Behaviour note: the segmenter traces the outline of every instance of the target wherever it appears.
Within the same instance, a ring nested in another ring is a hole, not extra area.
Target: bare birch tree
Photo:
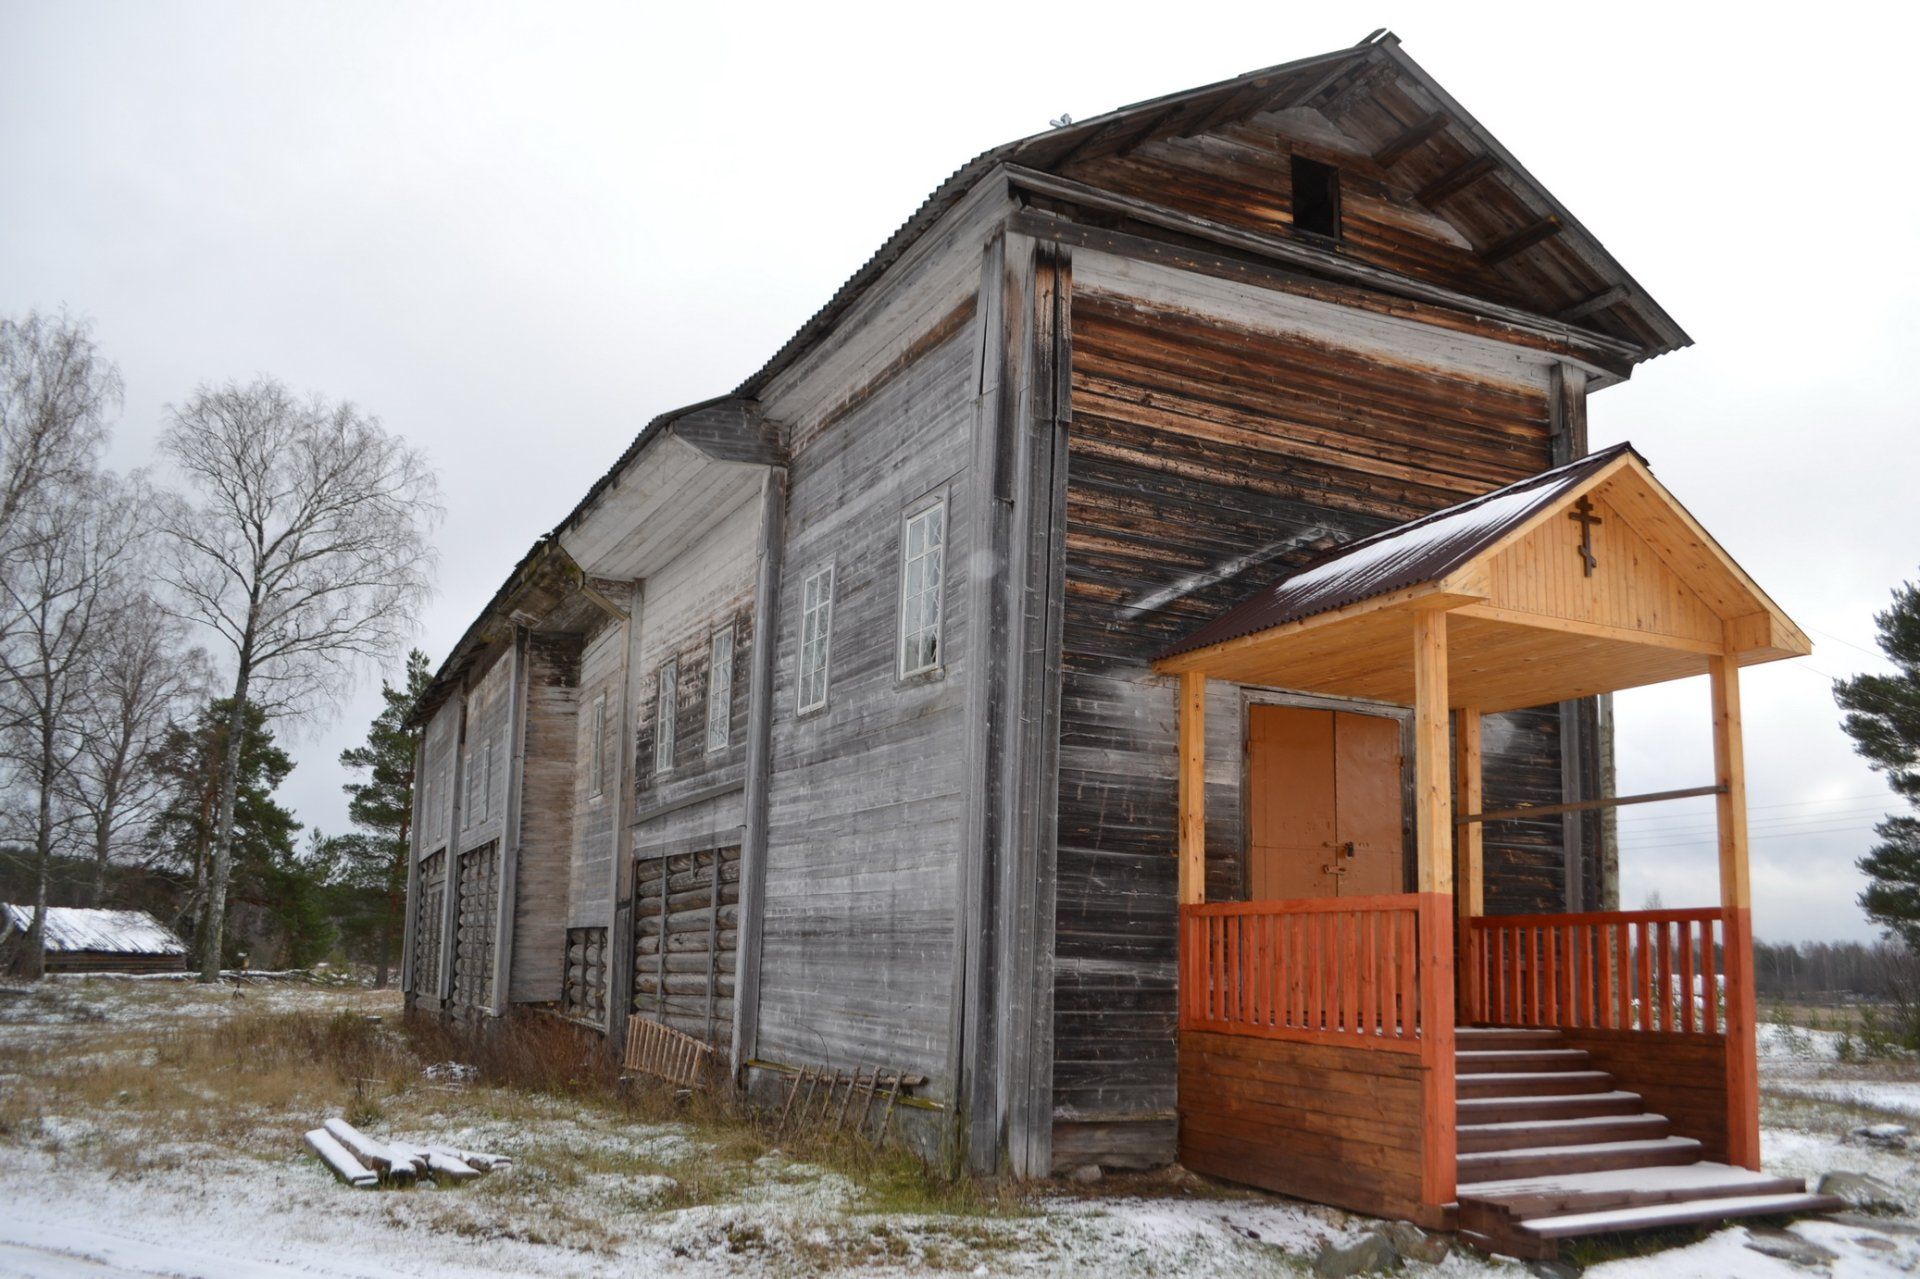
[[[53,489],[78,485],[92,475],[108,432],[108,416],[120,401],[121,380],[113,366],[99,355],[86,326],[63,318],[49,318],[30,312],[22,319],[0,318],[0,548],[12,547],[22,514]]]
[[[350,685],[356,666],[394,659],[404,649],[430,586],[433,557],[428,535],[439,516],[437,483],[423,456],[352,405],[297,398],[281,383],[264,377],[246,385],[202,386],[185,404],[172,409],[161,447],[193,492],[162,505],[162,523],[168,544],[166,574],[184,615],[208,627],[233,653],[228,740],[239,740],[249,702],[275,717],[309,713]],[[229,751],[223,765],[201,940],[201,979],[217,979],[221,961],[240,752]]]
[[[205,651],[189,646],[181,624],[137,581],[131,592],[115,602],[106,617],[96,649],[92,694],[74,722],[80,749],[70,776],[70,803],[80,828],[76,841],[84,845],[92,859],[91,902],[96,907],[104,905],[109,866],[132,859],[169,796],[169,780],[157,765],[169,728],[207,700],[213,675]]]
[[[36,981],[44,972],[44,939],[51,861],[72,817],[66,801],[83,741],[76,729],[95,693],[100,638],[115,601],[124,598],[128,573],[140,543],[144,502],[133,489],[105,475],[76,484],[61,483],[48,488],[59,500],[35,500],[16,513],[14,553],[0,586],[0,597],[11,625],[0,641],[0,681],[4,681],[5,719],[0,748],[32,802],[22,836],[32,849],[36,884],[33,920],[27,942],[23,975]]]

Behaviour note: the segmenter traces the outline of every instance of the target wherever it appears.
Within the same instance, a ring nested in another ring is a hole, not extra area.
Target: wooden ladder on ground
[[[1552,1259],[1563,1239],[1759,1216],[1837,1210],[1841,1200],[1808,1192],[1801,1179],[1781,1178],[1704,1160],[1699,1141],[1672,1135],[1667,1118],[1647,1111],[1640,1095],[1618,1089],[1613,1075],[1594,1069],[1586,1051],[1565,1046],[1555,1029],[1460,1028],[1457,1032],[1458,1148],[1458,1219],[1462,1237],[1487,1251],[1531,1259]]]

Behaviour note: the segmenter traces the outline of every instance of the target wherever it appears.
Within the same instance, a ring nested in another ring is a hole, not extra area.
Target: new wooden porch
[[[1654,479],[1639,455],[1622,446],[1352,545],[1258,593],[1165,654],[1156,669],[1179,677],[1180,902],[1179,1103],[1181,1161],[1195,1170],[1338,1206],[1462,1231],[1491,1250],[1541,1257],[1571,1235],[1834,1206],[1761,1172],[1739,668],[1810,651],[1804,636]],[[1698,909],[1491,917],[1484,913],[1482,827],[1515,814],[1482,810],[1481,745],[1483,715],[1704,674],[1715,743],[1711,782],[1643,799],[1713,794],[1718,817],[1721,900]],[[1341,897],[1341,874],[1356,845],[1329,843],[1326,896],[1284,901],[1205,902],[1205,717],[1209,680],[1411,709],[1412,892]]]

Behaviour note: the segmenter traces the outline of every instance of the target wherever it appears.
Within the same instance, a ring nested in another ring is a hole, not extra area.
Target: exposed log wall
[[[1099,1145],[1080,1125],[1106,1129],[1114,1161],[1136,1162],[1147,1135],[1119,1136],[1128,1123],[1140,1134],[1164,1134],[1176,1108],[1175,976],[1176,892],[1175,695],[1148,667],[1166,646],[1282,571],[1332,547],[1544,469],[1549,464],[1546,370],[1469,353],[1461,359],[1410,334],[1394,359],[1377,340],[1334,341],[1244,325],[1258,300],[1215,280],[1151,281],[1151,302],[1114,286],[1148,283],[1135,267],[1116,271],[1094,255],[1079,255],[1073,315],[1073,429],[1070,436],[1055,978],[1055,1166],[1065,1151],[1090,1162]],[[1243,896],[1242,704],[1237,689],[1210,689],[1208,790],[1209,896]],[[1486,743],[1488,795],[1547,802],[1559,799],[1557,716],[1551,711],[1492,718]],[[1536,829],[1489,830],[1488,895],[1501,906],[1558,909],[1564,899],[1557,822]]]
[[[734,1012],[739,911],[740,849],[736,846],[677,854],[638,862],[635,875],[632,1010],[725,1050],[731,1037]]]

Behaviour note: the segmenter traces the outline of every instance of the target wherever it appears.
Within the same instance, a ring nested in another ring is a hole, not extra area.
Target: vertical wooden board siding
[[[506,650],[471,687],[466,697],[465,732],[455,763],[454,785],[459,791],[458,813],[460,828],[457,844],[462,851],[490,840],[503,840],[513,749],[513,713],[514,655]]]
[[[965,492],[975,383],[970,330],[965,325],[824,428],[811,433],[792,459],[776,648],[758,1055],[766,1059],[852,1067],[876,1061],[929,1076],[928,1096],[950,1098],[947,1060],[965,744],[966,609],[972,507]],[[935,676],[896,677],[902,518],[909,505],[942,490],[947,497],[942,670]],[[796,672],[801,593],[805,579],[830,561],[834,567],[827,706],[798,715]]]
[[[616,846],[615,830],[621,769],[616,764],[623,751],[621,726],[626,660],[626,627],[609,618],[588,640],[581,659],[573,756],[574,776],[572,791],[573,825],[567,912],[569,928],[605,927],[611,923],[613,904],[613,862]],[[596,733],[605,733],[603,778],[594,778]],[[596,704],[603,706],[604,728],[593,721]]]
[[[1264,333],[1202,319],[1211,282],[1195,281],[1193,296],[1178,308],[1081,288],[1073,305],[1073,430],[1070,436],[1055,981],[1055,1118],[1060,1124],[1163,1120],[1175,1111],[1176,766],[1174,684],[1148,670],[1158,652],[1278,574],[1327,549],[1544,469],[1548,464],[1546,389],[1493,380],[1481,372],[1402,365],[1300,336]],[[1244,896],[1240,741],[1246,726],[1235,688],[1209,692],[1208,896]],[[1490,793],[1535,793],[1533,779],[1507,784],[1508,759],[1547,770],[1539,797],[1558,798],[1557,747],[1551,711],[1490,720],[1486,763]],[[1489,830],[1489,894],[1498,897],[1504,860]]]
[[[576,699],[580,667],[579,636],[535,634],[529,637],[525,759],[518,838],[508,844],[518,849],[513,882],[514,914],[508,995],[509,1002],[549,1002],[561,999],[564,968],[573,825]]]
[[[1422,1218],[1420,1167],[1422,1156],[1422,1066],[1415,1055],[1189,1031],[1179,1036],[1179,1161],[1193,1171],[1297,1197],[1385,1217]]]
[[[635,661],[636,711],[630,758],[638,819],[643,821],[663,809],[726,787],[738,787],[744,778],[752,641],[751,618],[760,512],[757,490],[740,501],[719,526],[646,580]],[[728,628],[734,634],[728,745],[718,753],[707,750],[711,640],[717,628]],[[665,773],[656,768],[655,740],[659,724],[660,669],[670,657],[678,663],[673,762]]]
[[[434,712],[424,733],[421,773],[417,786],[420,796],[420,817],[412,834],[416,857],[424,857],[445,847],[451,836],[451,829],[461,709],[460,698],[450,698]]]
[[[1590,548],[1596,562],[1590,575],[1581,553],[1583,525],[1570,517],[1550,520],[1487,563],[1490,605],[1718,645],[1724,644],[1724,623],[1718,615],[1605,500],[1591,503]]]

